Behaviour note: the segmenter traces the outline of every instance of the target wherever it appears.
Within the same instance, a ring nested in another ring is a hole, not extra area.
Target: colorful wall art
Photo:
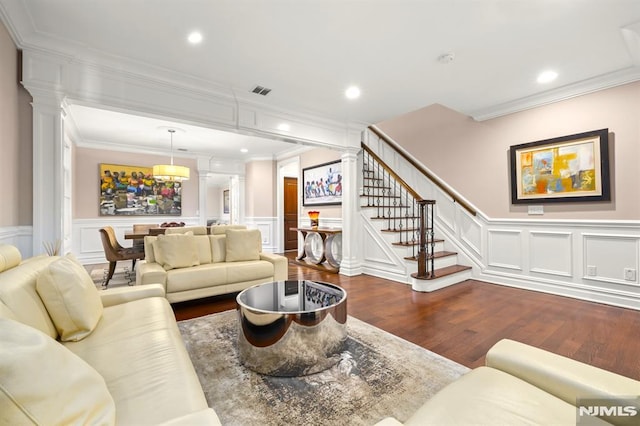
[[[510,147],[512,203],[535,203],[584,201],[610,201],[608,139],[608,128],[594,131],[517,145]]]
[[[100,181],[100,204],[99,208],[101,216],[140,215],[181,215],[181,199],[182,187],[180,182],[161,181],[156,179],[152,176],[152,167],[120,165],[101,163],[99,167]]]
[[[324,205],[336,205],[341,204],[342,198],[342,182],[341,161],[336,161],[305,168],[303,169],[302,173],[303,189],[302,193],[304,206]]]

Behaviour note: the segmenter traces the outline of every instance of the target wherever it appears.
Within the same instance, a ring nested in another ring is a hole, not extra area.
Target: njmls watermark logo
[[[622,423],[627,424],[640,424],[640,396],[636,397],[598,398],[578,398],[576,407],[577,411],[577,417],[576,424],[579,426],[587,426],[602,425],[602,420],[609,421],[614,420],[616,424]]]

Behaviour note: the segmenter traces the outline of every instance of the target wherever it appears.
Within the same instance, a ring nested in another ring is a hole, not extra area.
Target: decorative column
[[[207,220],[207,205],[208,183],[208,179],[211,175],[209,172],[209,159],[198,157],[197,160],[197,170],[199,182],[198,189],[198,224],[205,227]]]
[[[64,180],[64,112],[61,106],[61,95],[47,90],[25,86],[32,96],[33,118],[33,239],[32,254],[37,255],[45,252],[43,243],[64,242],[66,234],[64,229],[65,215],[71,215],[65,209],[63,184]],[[62,249],[67,250],[68,246]]]
[[[361,274],[362,257],[361,238],[362,240],[360,222],[358,219],[360,212],[358,187],[359,177],[358,156],[359,148],[350,147],[341,155],[341,163],[343,175],[342,214],[342,227],[343,231],[342,240],[342,260],[340,264],[340,274],[352,276]]]
[[[235,175],[230,178],[230,224],[245,224],[245,199],[246,195],[245,190],[245,182],[246,180],[244,175]]]

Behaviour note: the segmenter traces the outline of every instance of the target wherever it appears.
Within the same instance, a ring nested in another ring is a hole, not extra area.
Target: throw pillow
[[[213,263],[224,262],[226,254],[226,235],[209,235],[211,249],[212,261]]]
[[[36,283],[36,290],[47,310],[59,334],[62,341],[76,341],[81,340],[92,332],[102,316],[103,306],[98,291],[89,274],[77,261],[72,255],[68,255],[55,261],[39,274]]]
[[[148,262],[154,262],[162,265],[165,263],[160,250],[159,246],[157,242],[159,235],[163,235],[163,238],[168,237],[174,237],[179,234],[168,234],[160,234],[156,236],[149,236],[144,238],[146,242],[148,238],[150,248],[149,253],[145,250],[145,260]],[[193,235],[193,232],[189,231],[183,234],[186,235]],[[148,253],[150,255],[147,259]],[[147,246],[145,243],[145,247]]]
[[[164,269],[167,270],[196,266],[200,264],[196,241],[195,240],[193,234],[181,234],[159,235],[157,239],[153,244],[156,261],[163,265]]]
[[[226,235],[226,262],[260,260],[261,244],[261,232],[257,229],[227,229],[225,233]]]
[[[207,264],[211,263],[212,259],[211,247],[209,237],[209,235],[194,235],[194,239],[196,246],[199,260],[199,264]]]
[[[115,405],[104,380],[93,368],[58,342],[38,330],[18,322],[0,317],[0,391],[1,423],[14,425],[27,424],[91,424],[110,425],[115,424]]]
[[[145,236],[144,239],[144,244],[145,258],[144,258],[147,263],[158,263],[154,251],[154,247],[153,245],[157,238],[157,236]]]

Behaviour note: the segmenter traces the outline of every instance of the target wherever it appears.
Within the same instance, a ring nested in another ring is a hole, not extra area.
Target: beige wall
[[[129,153],[76,147],[73,152],[74,156],[73,188],[74,206],[73,219],[87,219],[99,217],[99,207],[100,187],[99,164],[104,163],[131,165],[137,165],[149,168],[155,164],[164,164],[169,161],[169,157],[154,155]],[[182,216],[189,217],[195,216],[199,204],[198,200],[199,194],[197,168],[196,160],[181,158],[174,158],[174,162],[179,165],[188,166],[191,170],[190,180],[183,182],[182,199]]]
[[[25,89],[19,84],[19,70],[21,66],[19,61],[17,49],[4,25],[0,21],[0,150],[0,169],[2,173],[2,196],[3,202],[0,211],[0,226],[23,226],[32,224],[32,196],[32,120],[31,97]]]
[[[329,162],[336,161],[341,159],[341,152],[320,148],[309,150],[300,155],[300,167],[301,169],[300,176],[302,176],[302,169]],[[302,210],[298,215],[303,216],[307,215],[307,212],[313,210],[320,212],[320,224],[322,225],[322,217],[333,218],[342,218],[342,205],[334,206],[330,205],[328,206],[318,206],[308,207],[302,206]],[[300,181],[298,183],[299,193],[301,193],[304,182]]]
[[[610,131],[610,142],[612,202],[544,204],[544,219],[594,219],[636,220],[640,219],[640,119],[640,81],[537,108],[478,123],[470,118],[440,105],[433,105],[378,124],[379,128],[395,140],[453,188],[491,218],[527,217],[527,205],[511,205],[508,150],[513,145],[605,128]]]
[[[272,217],[276,216],[276,199],[275,195],[277,171],[276,168],[276,162],[271,160],[249,161],[245,167],[245,217]]]

